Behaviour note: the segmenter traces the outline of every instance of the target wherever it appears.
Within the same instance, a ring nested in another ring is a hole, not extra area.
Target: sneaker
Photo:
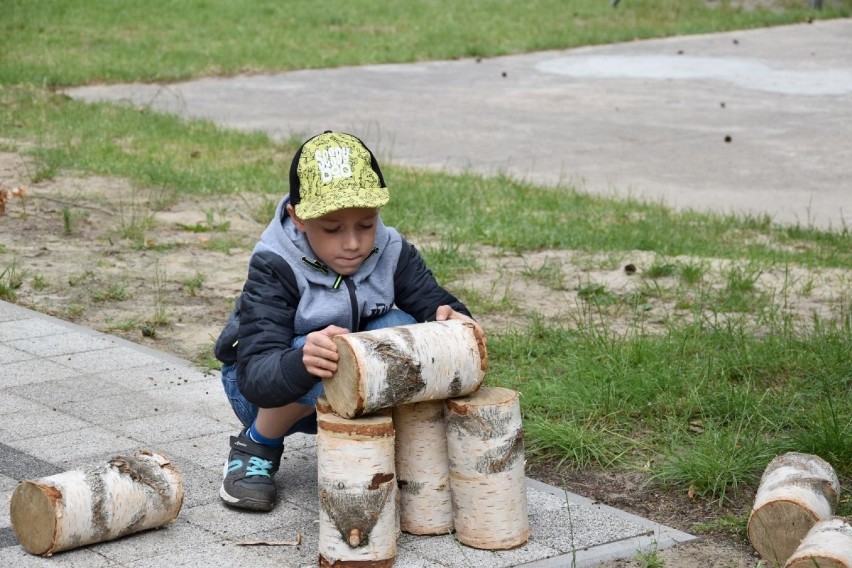
[[[257,443],[248,438],[244,430],[239,436],[231,436],[230,441],[231,450],[224,467],[223,482],[220,491],[220,497],[229,506],[251,510],[268,511],[274,507],[277,493],[274,476],[279,467],[283,448],[275,448]]]

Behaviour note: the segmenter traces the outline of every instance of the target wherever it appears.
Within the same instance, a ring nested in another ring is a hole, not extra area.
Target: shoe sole
[[[270,511],[274,508],[274,504],[257,500],[245,498],[242,499],[236,498],[227,493],[223,484],[219,493],[220,497],[225,504],[231,507],[249,510],[262,511]]]

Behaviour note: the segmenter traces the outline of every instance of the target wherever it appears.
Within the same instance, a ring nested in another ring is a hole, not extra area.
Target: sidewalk
[[[0,566],[127,567],[197,566],[202,567],[264,566],[289,567],[316,566],[318,550],[318,503],[314,436],[298,435],[288,441],[278,480],[279,502],[273,513],[257,514],[228,509],[217,496],[229,436],[240,428],[221,390],[218,374],[202,372],[188,362],[160,352],[0,301],[0,486],[6,503],[0,512]],[[178,519],[168,527],[60,553],[49,559],[30,555],[19,545],[10,525],[8,502],[19,481],[102,465],[115,454],[132,453],[143,447],[167,455],[183,474],[186,498]],[[449,536],[431,537],[400,536],[396,565],[401,568],[478,567],[539,567],[592,566],[601,561],[633,557],[638,550],[664,549],[696,538],[528,478],[527,493],[532,537],[525,546],[506,552],[483,551],[460,545]],[[301,533],[300,546],[238,546],[241,541],[293,541]]]

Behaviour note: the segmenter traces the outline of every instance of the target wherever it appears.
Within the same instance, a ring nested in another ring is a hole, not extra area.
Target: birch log
[[[338,369],[332,378],[323,380],[325,395],[335,412],[341,416],[351,418],[398,405],[429,400],[440,400],[469,394],[479,388],[484,377],[487,361],[485,345],[476,338],[472,324],[455,320],[450,320],[378,329],[374,331],[345,334],[333,338],[339,353]]]
[[[11,524],[19,542],[25,550],[33,554],[49,556],[56,552],[113,539],[140,531],[163,526],[175,520],[183,504],[184,490],[181,473],[165,456],[141,449],[132,456],[115,456],[106,465],[87,471],[69,471],[39,479],[22,481],[14,491],[10,505]]]
[[[450,488],[444,400],[419,402],[393,407],[393,418],[395,431],[396,467],[400,497],[400,529],[410,534],[423,535],[446,534],[453,531],[453,514]]]
[[[391,566],[395,560],[399,532],[398,511],[398,495],[394,463],[394,429],[390,413],[354,419],[343,418],[330,411],[330,405],[321,397],[317,404],[318,420],[317,451],[320,512],[319,539],[319,566],[381,568]]]
[[[768,562],[783,565],[796,549],[809,530],[819,521],[831,517],[838,502],[840,487],[838,479],[831,465],[816,455],[791,452],[776,457],[769,464],[762,475],[748,523],[748,537],[756,551]]]
[[[518,392],[509,389],[486,386],[469,396],[445,401],[446,410],[449,465],[456,537],[463,544],[477,548],[494,550],[515,548],[524,544],[530,536],[525,481],[523,434]]]
[[[841,517],[831,517],[831,518],[819,521],[809,530],[799,546],[784,566],[784,568],[852,568],[852,525],[849,520]]]

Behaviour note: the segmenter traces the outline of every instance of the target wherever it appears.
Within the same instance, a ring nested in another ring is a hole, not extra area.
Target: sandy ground
[[[252,213],[277,197],[231,196],[182,199],[133,186],[126,180],[98,177],[80,177],[65,173],[37,183],[29,183],[35,169],[16,153],[0,153],[0,189],[8,191],[4,214],[0,215],[0,285],[18,284],[12,302],[198,362],[211,362],[210,349],[242,285],[251,248],[265,224],[252,219]],[[476,256],[479,271],[447,286],[454,291],[474,291],[489,302],[513,308],[479,317],[487,331],[500,331],[534,314],[549,320],[573,323],[592,317],[577,290],[590,284],[601,285],[619,297],[648,290],[640,272],[654,263],[654,253],[629,251],[618,255],[591,255],[573,251],[541,251],[520,257],[484,247],[467,252]],[[690,533],[696,523],[727,514],[743,515],[751,501],[747,494],[724,511],[675,492],[661,493],[630,476],[595,470],[567,476],[542,463],[531,467],[529,475]],[[848,310],[851,270],[810,271],[794,268],[761,271],[757,284],[782,310],[806,318],[813,313],[829,317],[843,303]],[[741,537],[711,533],[700,542],[658,553],[667,566],[742,567],[759,565],[751,547]],[[674,291],[656,296],[643,296],[648,310],[641,323],[649,332],[662,328],[666,318],[681,317]],[[607,321],[618,330],[637,324],[632,310],[615,308],[606,313]],[[707,260],[708,286],[722,286],[728,262]],[[608,563],[609,567],[646,566],[638,559]],[[658,280],[657,287],[674,289],[675,278]],[[23,198],[10,194],[12,189],[25,187]],[[429,241],[411,238],[418,246],[429,247]],[[636,274],[624,270],[627,263],[637,266]],[[227,222],[227,230],[208,230]],[[691,259],[665,259],[675,263]]]

